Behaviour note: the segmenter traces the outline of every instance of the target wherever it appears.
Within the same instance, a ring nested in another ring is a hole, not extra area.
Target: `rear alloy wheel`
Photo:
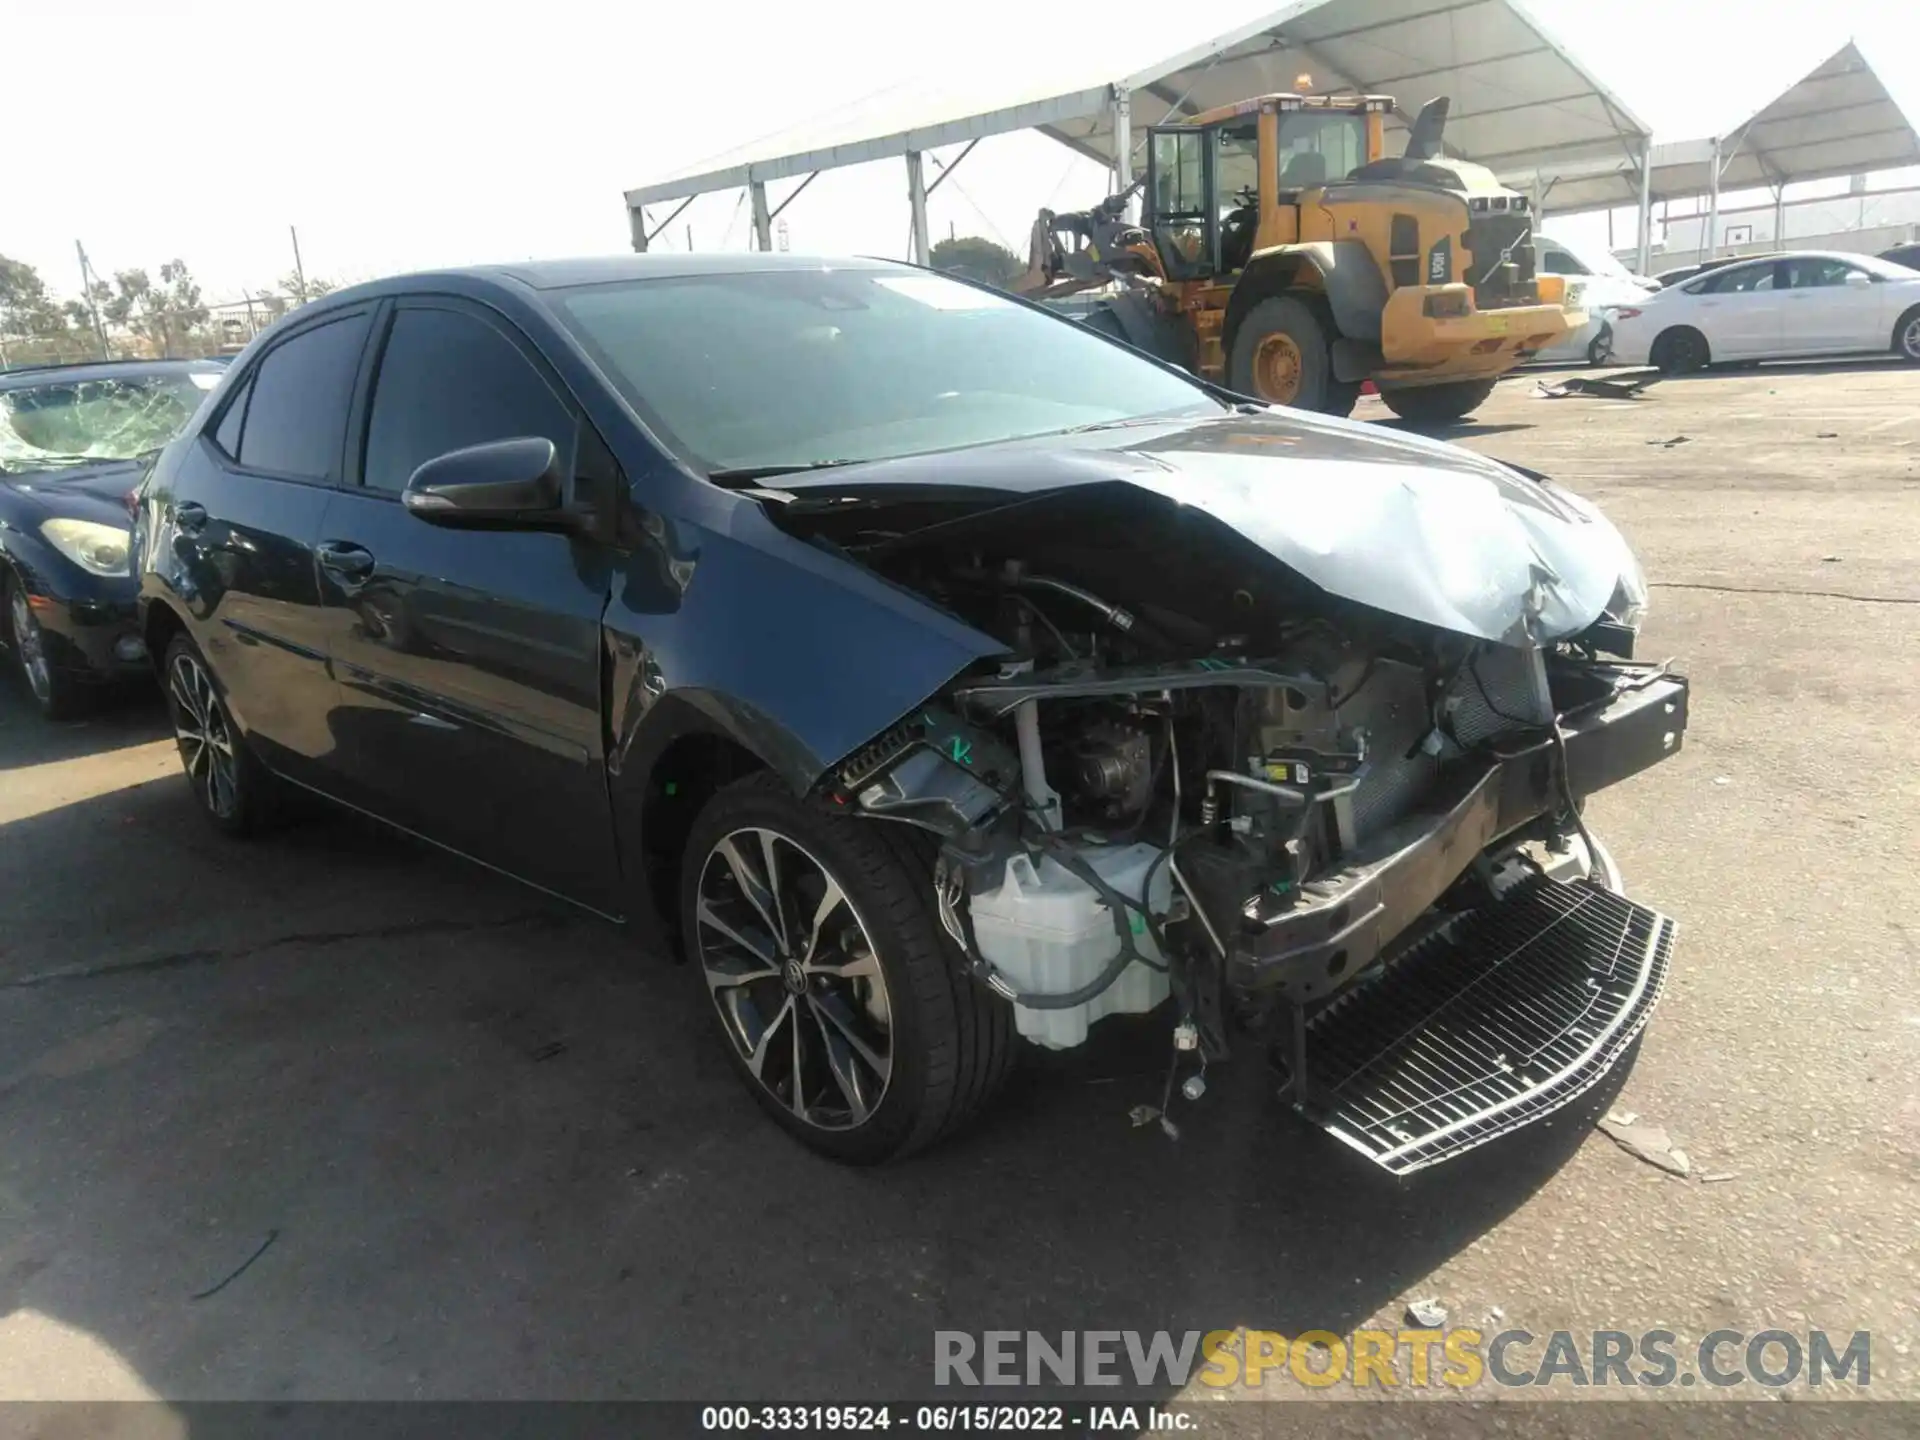
[[[1359,383],[1338,381],[1334,376],[1330,339],[1333,327],[1314,305],[1293,296],[1276,296],[1260,301],[1244,316],[1235,332],[1229,366],[1231,389],[1272,403],[1339,416],[1350,415],[1359,394]]]
[[[1677,327],[1665,332],[1656,339],[1649,356],[1655,367],[1667,374],[1690,373],[1706,369],[1711,362],[1710,348],[1704,335],[1690,327]]]
[[[1920,307],[1915,307],[1904,315],[1897,323],[1894,334],[1894,350],[1907,363],[1920,364]]]
[[[248,750],[232,722],[224,700],[198,651],[185,634],[177,635],[167,649],[164,666],[166,696],[183,767],[200,810],[215,827],[230,835],[244,835],[258,828],[266,816],[270,779]]]
[[[82,709],[83,691],[51,664],[44,633],[32,609],[26,588],[17,577],[9,577],[6,584],[8,633],[13,654],[31,698],[44,717],[50,720],[70,719]]]
[[[800,803],[779,781],[760,773],[724,789],[698,817],[682,865],[682,925],[687,951],[710,996],[731,1060],[765,1111],[800,1141],[835,1159],[867,1164],[907,1153],[947,1134],[984,1104],[1008,1068],[1013,1054],[1010,1008],[965,978],[932,911],[932,875],[913,840],[882,823],[825,814]]]
[[[1497,380],[1486,379],[1404,388],[1382,389],[1382,401],[1398,416],[1415,424],[1444,424],[1461,420],[1478,408],[1493,393]]]

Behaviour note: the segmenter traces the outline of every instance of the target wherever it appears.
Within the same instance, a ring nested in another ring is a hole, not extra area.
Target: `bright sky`
[[[535,5],[346,0],[320,5],[248,0],[0,0],[0,68],[10,132],[0,222],[0,252],[32,263],[62,293],[77,287],[74,239],[83,239],[98,272],[185,258],[213,300],[269,285],[292,267],[287,226],[296,224],[308,273],[349,280],[430,266],[627,250],[623,190],[914,76],[1045,65],[1049,42],[1077,56],[1120,35],[1131,53],[1174,52],[1278,7],[1281,0],[1111,0],[1081,8],[996,0],[937,6],[890,0],[714,0],[702,5],[544,0]],[[1522,0],[1666,140],[1726,131],[1853,36],[1912,116],[1920,120],[1920,6],[1872,0]],[[986,140],[930,201],[932,231],[987,234],[1021,252],[1036,208],[1079,208],[1104,193],[1104,173],[1038,134]],[[794,251],[905,254],[908,228],[902,161],[826,173],[785,212]],[[749,220],[736,192],[697,200],[663,244],[745,249]]]

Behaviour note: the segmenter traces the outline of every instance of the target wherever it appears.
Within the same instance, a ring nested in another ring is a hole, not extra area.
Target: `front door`
[[[1894,317],[1882,314],[1888,291],[1863,268],[1835,257],[1805,256],[1784,261],[1787,277],[1786,342],[1792,353],[1828,354],[1885,348]]]
[[[317,544],[330,650],[339,687],[334,727],[345,739],[355,802],[413,831],[562,895],[611,912],[618,908],[609,801],[603,771],[601,617],[608,599],[612,555],[594,540],[554,533],[445,529],[406,512],[398,497],[417,466],[449,451],[494,440],[534,435],[552,440],[564,463],[573,463],[581,420],[559,383],[525,338],[485,308],[448,298],[401,301],[393,312],[365,408],[363,464],[327,507]]]

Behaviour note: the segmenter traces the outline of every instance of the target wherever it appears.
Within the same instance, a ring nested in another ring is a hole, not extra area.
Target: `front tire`
[[[1381,393],[1382,401],[1398,416],[1413,423],[1426,424],[1444,424],[1461,420],[1478,408],[1493,393],[1497,380],[1487,379],[1405,388],[1384,389]]]
[[[1243,317],[1235,334],[1229,366],[1231,389],[1272,403],[1343,417],[1351,414],[1360,392],[1360,384],[1335,379],[1331,348],[1332,327],[1329,318],[1312,305],[1294,296],[1276,296],[1260,301]]]
[[[717,793],[694,824],[682,861],[681,914],[686,955],[708,991],[730,1060],[762,1108],[791,1135],[825,1156],[851,1163],[873,1163],[905,1155],[950,1135],[981,1109],[1009,1070],[1014,1053],[1010,1007],[966,977],[934,913],[931,867],[918,833],[821,811],[798,801],[778,779],[762,771]]]
[[[8,575],[5,586],[5,613],[11,652],[28,694],[43,717],[51,722],[72,719],[84,712],[88,696],[84,689],[54,665],[48,653],[45,636],[32,609],[26,589],[17,575]]]
[[[178,633],[167,647],[162,672],[164,689],[182,763],[201,814],[220,832],[232,836],[246,836],[263,828],[273,816],[273,779],[251,752],[231,719],[224,697],[197,647],[185,633]]]

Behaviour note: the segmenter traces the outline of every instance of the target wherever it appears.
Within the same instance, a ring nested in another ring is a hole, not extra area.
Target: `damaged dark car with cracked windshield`
[[[1294,1109],[1393,1173],[1413,1171],[1526,1124],[1590,1088],[1628,1049],[1660,994],[1675,926],[1633,900],[1582,813],[1585,798],[1676,753],[1687,725],[1687,681],[1633,655],[1647,590],[1628,544],[1592,506],[1542,476],[1416,436],[1249,403],[998,292],[901,265],[760,255],[556,262],[396,278],[328,296],[256,340],[152,474],[136,530],[146,641],[161,666],[194,796],[221,829],[256,830],[288,788],[317,792],[632,926],[643,945],[678,948],[741,1078],[780,1126],[829,1156],[870,1162],[926,1146],[980,1111],[1024,1044],[1071,1049],[1112,1014],[1164,1014],[1172,1104],[1202,1103],[1207,1066],[1272,1064]]]

